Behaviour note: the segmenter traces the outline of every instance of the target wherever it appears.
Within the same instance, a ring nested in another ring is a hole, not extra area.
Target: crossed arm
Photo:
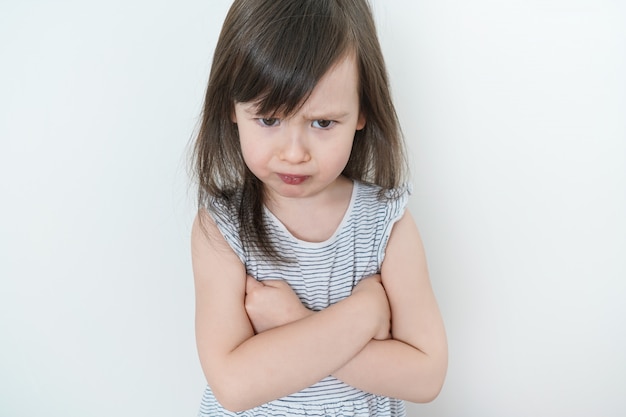
[[[201,212],[198,216],[204,216],[205,231],[196,218],[192,233],[192,250],[196,295],[196,337],[200,359],[206,378],[216,397],[225,408],[235,411],[248,409],[303,389],[331,374],[349,384],[365,391],[418,402],[430,401],[439,393],[447,367],[447,348],[442,320],[429,281],[419,234],[408,212],[393,228],[380,276],[364,279],[355,288],[351,296],[316,314],[304,308],[287,284],[279,281],[260,283],[246,276],[244,267],[225,241],[210,218]]]

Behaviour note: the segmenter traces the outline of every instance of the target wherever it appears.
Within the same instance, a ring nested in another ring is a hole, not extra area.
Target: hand
[[[246,287],[245,308],[256,334],[293,322],[314,313],[304,306],[289,284],[281,280],[268,280],[261,282],[250,276],[247,276]]]
[[[388,340],[391,336],[391,314],[388,299],[382,283],[381,274],[377,274],[362,279],[353,289],[352,294],[365,293],[371,297],[371,312],[373,313],[378,324],[378,330],[372,339],[381,340]]]

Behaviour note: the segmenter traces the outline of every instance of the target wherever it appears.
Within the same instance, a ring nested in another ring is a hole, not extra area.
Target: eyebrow
[[[309,120],[339,120],[348,117],[350,113],[347,111],[330,111],[328,112],[317,112],[305,113],[305,118]]]
[[[303,117],[307,120],[340,120],[345,118],[350,115],[350,111],[334,110],[328,111],[309,111],[303,113]],[[258,106],[252,103],[239,103],[242,105],[244,112],[251,116],[256,116],[256,117],[264,115],[258,112]],[[281,118],[280,114],[277,113],[275,116]]]
[[[239,103],[242,107],[244,112],[252,116],[256,116],[259,115],[258,108],[258,106],[254,104],[246,103]]]

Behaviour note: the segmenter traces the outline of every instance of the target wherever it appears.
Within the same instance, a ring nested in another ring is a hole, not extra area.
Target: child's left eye
[[[323,120],[315,120],[312,122],[312,126],[316,128],[325,129],[326,129],[334,125],[335,122],[331,120],[325,120],[321,119]]]

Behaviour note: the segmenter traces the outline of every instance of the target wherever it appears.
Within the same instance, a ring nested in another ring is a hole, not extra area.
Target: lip
[[[301,175],[287,174],[279,173],[278,176],[285,184],[292,185],[297,185],[301,184],[309,178],[311,176],[305,175]]]

